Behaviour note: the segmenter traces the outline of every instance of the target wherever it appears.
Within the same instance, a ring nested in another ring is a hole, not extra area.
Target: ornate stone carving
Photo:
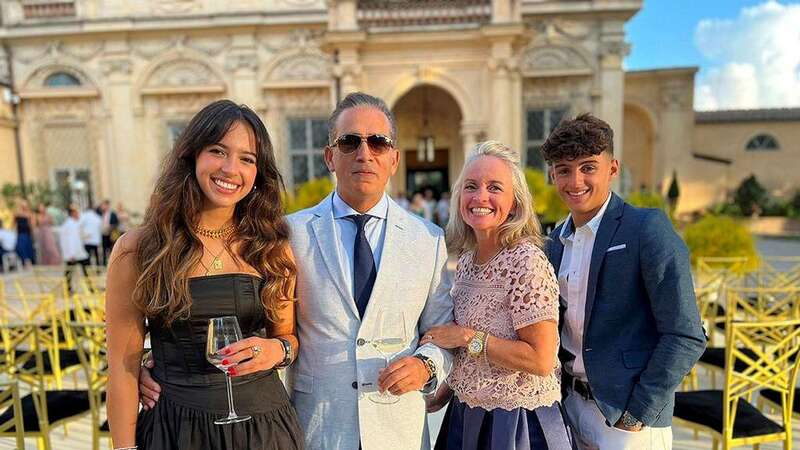
[[[531,76],[554,74],[565,71],[569,72],[584,71],[591,72],[591,67],[581,54],[572,48],[560,46],[548,46],[544,47],[533,47],[526,50],[521,56],[519,66],[522,73]]]
[[[185,40],[184,45],[189,48],[193,49],[211,56],[215,56],[229,47],[231,42],[231,36],[212,36],[214,37],[201,38],[192,37]]]
[[[154,14],[182,14],[197,11],[202,7],[197,0],[151,0],[151,9]]]
[[[545,42],[549,43],[564,38],[570,41],[582,41],[590,37],[595,31],[594,27],[589,23],[581,21],[571,21],[552,18],[530,23],[530,28],[534,30],[540,34]]]
[[[146,39],[136,40],[131,43],[131,46],[133,53],[146,59],[150,59],[176,46],[177,40],[176,38],[163,38],[161,39]]]
[[[145,86],[150,88],[157,87],[172,87],[203,86],[223,84],[209,67],[201,62],[189,60],[175,60],[163,64],[154,71],[149,78]]]
[[[92,42],[86,42],[71,44],[64,44],[60,49],[63,53],[79,60],[86,61],[94,57],[103,50],[103,42],[99,40]]]
[[[567,105],[574,111],[589,111],[591,107],[591,80],[578,78],[552,78],[525,79],[522,86],[523,108],[561,107]]]
[[[14,48],[14,56],[15,60],[24,64],[29,64],[35,61],[38,61],[49,56],[52,57],[58,57],[62,45],[60,41],[55,40],[43,45],[21,46]]]
[[[114,58],[101,61],[101,67],[104,77],[123,76],[127,76],[131,74],[132,70],[132,62],[127,58]]]
[[[82,98],[60,98],[54,99],[24,100],[20,105],[20,115],[23,120],[31,121],[29,123],[40,123],[45,120],[60,119],[70,119],[87,120],[92,117],[94,117],[95,107],[97,103],[96,99]]]
[[[63,72],[73,76],[79,80],[82,86],[91,86],[93,85],[81,71],[69,65],[63,64],[50,64],[39,68],[31,75],[28,78],[24,85],[27,88],[31,88],[38,89],[44,87],[45,79],[52,74],[60,72]]]
[[[623,58],[630,53],[631,47],[627,42],[621,41],[607,41],[601,43],[600,50],[600,54],[604,56],[609,55],[619,56]]]
[[[691,109],[690,100],[690,87],[681,82],[668,82],[661,87],[661,101],[666,109],[674,111]]]
[[[273,35],[266,35],[260,36],[259,45],[270,53],[276,53],[291,48],[305,50],[318,50],[324,30],[302,29],[297,29],[278,38]]]
[[[225,66],[226,70],[232,72],[242,70],[253,71],[257,71],[259,63],[257,55],[252,52],[239,52],[226,55]]]
[[[269,81],[284,81],[319,80],[328,80],[330,77],[330,69],[326,60],[322,57],[318,55],[306,54],[302,54],[287,59],[279,63],[279,65],[272,70],[268,77]]]

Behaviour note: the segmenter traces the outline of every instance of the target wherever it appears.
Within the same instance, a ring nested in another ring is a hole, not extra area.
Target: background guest
[[[90,263],[89,259],[89,255],[86,251],[82,237],[81,224],[80,220],[81,216],[76,205],[72,204],[67,208],[68,216],[64,222],[59,228],[59,241],[62,259],[67,266],[65,275],[69,292],[72,292],[72,276],[73,266],[80,264],[83,275],[87,276],[87,267]]]
[[[57,265],[62,262],[55,234],[53,228],[53,220],[48,212],[45,204],[39,204],[36,215],[36,227],[34,233],[35,239],[39,248],[39,263],[46,265]]]
[[[80,215],[81,235],[83,239],[83,244],[93,264],[97,266],[103,265],[105,261],[103,257],[102,249],[103,237],[102,233],[103,225],[103,220],[93,208],[88,208]]]
[[[14,220],[17,236],[16,247],[15,249],[22,265],[36,264],[36,257],[34,248],[33,233],[34,221],[33,214],[26,199],[20,199],[17,205],[14,216]]]

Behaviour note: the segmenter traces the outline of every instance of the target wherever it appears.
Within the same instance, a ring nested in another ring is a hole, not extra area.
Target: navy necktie
[[[353,294],[360,317],[363,318],[372,290],[377,274],[372,250],[366,237],[365,232],[365,225],[372,216],[364,214],[365,215],[351,215],[346,217],[356,224],[357,230],[354,245],[354,289]]]

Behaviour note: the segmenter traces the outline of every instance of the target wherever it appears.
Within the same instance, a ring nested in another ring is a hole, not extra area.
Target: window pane
[[[303,149],[307,148],[306,135],[306,119],[294,119],[289,121],[289,148],[292,150]]]
[[[555,109],[550,111],[550,121],[549,132],[552,132],[565,116],[567,111],[566,109]]]
[[[545,170],[545,163],[543,157],[541,153],[541,146],[539,145],[528,147],[527,152],[526,166],[536,169],[541,170]]]
[[[180,135],[184,130],[189,123],[183,122],[171,122],[173,123],[168,123],[167,127],[168,131],[168,140],[169,140],[168,144],[170,149],[172,148]]]
[[[298,184],[303,183],[309,180],[309,174],[308,159],[306,155],[292,155],[291,159],[292,167],[292,171],[293,181],[296,187]]]
[[[544,139],[544,110],[533,110],[527,112],[527,140],[540,140]]]
[[[323,120],[311,120],[312,132],[312,145],[314,150],[322,150],[326,146],[327,142],[327,122]]]
[[[47,77],[44,82],[44,85],[48,87],[72,87],[81,85],[80,81],[74,76],[70,74],[62,72],[58,72]]]
[[[329,175],[329,171],[325,163],[323,153],[314,153],[313,156],[314,178],[321,178]]]

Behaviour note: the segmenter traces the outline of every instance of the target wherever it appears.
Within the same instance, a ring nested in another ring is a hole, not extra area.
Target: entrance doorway
[[[450,182],[449,177],[448,168],[449,151],[446,149],[436,149],[434,153],[435,156],[433,161],[419,160],[417,150],[408,150],[405,152],[406,162],[406,183],[407,191],[410,196],[418,192],[422,193],[427,189],[432,189],[435,198],[439,199],[443,192],[449,191]]]

